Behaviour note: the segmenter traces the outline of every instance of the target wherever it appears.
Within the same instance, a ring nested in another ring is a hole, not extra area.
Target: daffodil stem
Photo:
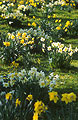
[[[73,108],[72,110],[72,104],[70,104],[70,120],[72,120],[72,112]]]
[[[64,119],[62,120],[65,120],[64,110],[62,102],[61,103],[61,104],[63,116]]]

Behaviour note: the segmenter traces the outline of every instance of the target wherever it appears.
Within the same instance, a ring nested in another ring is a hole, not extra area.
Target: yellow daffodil
[[[36,27],[36,23],[34,22],[33,21],[32,26]]]
[[[69,102],[76,101],[76,94],[75,94],[72,92],[69,94],[68,95]]]
[[[21,33],[18,32],[17,35],[18,37],[21,36]]]
[[[60,99],[58,97],[58,93],[54,91],[53,92],[49,92],[49,97],[50,101],[54,101],[54,103],[58,103],[56,102]]]
[[[20,43],[23,44],[24,44],[24,39],[20,40]]]
[[[44,104],[42,101],[37,101],[36,103],[35,101],[34,107],[34,111],[40,115],[41,113],[46,111],[48,109]]]
[[[27,96],[26,100],[30,101],[34,98],[33,97],[31,94]]]
[[[2,3],[3,2],[0,2],[0,6]]]
[[[66,93],[62,94],[62,96],[61,101],[65,101],[66,104],[68,104],[69,100],[68,95],[69,94]]]
[[[50,14],[49,16],[48,14],[48,19],[51,18]]]
[[[27,34],[28,33],[23,33],[22,36],[22,38],[26,39],[25,38]]]
[[[6,100],[9,100],[10,99],[11,101],[12,97],[11,93],[7,93],[5,96]]]
[[[10,46],[10,42],[3,42],[3,43],[6,47]]]
[[[55,23],[59,22],[58,21],[58,20],[59,19],[55,20]]]
[[[33,19],[35,19],[35,16],[33,16]]]
[[[38,113],[36,111],[33,116],[33,120],[38,120]]]
[[[62,28],[59,26],[55,28],[58,30],[60,30]]]
[[[13,35],[11,35],[11,39],[15,39],[15,36]]]
[[[29,24],[28,22],[28,26],[31,26],[30,22]]]
[[[24,1],[23,0],[18,3],[23,4],[24,4]]]
[[[18,97],[16,100],[16,107],[21,104],[21,102]]]
[[[56,14],[53,14],[53,18],[56,18]]]

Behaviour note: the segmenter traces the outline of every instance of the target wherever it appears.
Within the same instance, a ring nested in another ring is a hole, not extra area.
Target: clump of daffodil
[[[26,99],[26,100],[30,101],[34,98],[33,97],[31,94],[27,96]]]
[[[54,103],[57,103],[58,99],[59,101],[58,93],[54,91],[50,92],[49,93],[49,97],[50,101],[54,101]]]
[[[76,101],[76,93],[75,95],[72,91],[72,93],[68,93],[70,94],[66,93],[62,94],[61,102],[62,101],[63,101],[67,104],[73,101]]]
[[[33,120],[38,120],[38,115],[41,115],[41,113],[46,111],[48,109],[42,101],[37,101],[36,103],[35,101],[34,107],[34,111]]]
[[[44,112],[48,109],[42,101],[37,101],[36,103],[35,101],[34,108],[35,113],[38,113],[39,115],[43,112]]]
[[[17,98],[15,104],[16,102],[16,107],[21,104],[21,100],[20,102],[19,98]]]
[[[5,96],[6,100],[10,100],[9,99],[11,100],[12,98],[12,94],[11,93],[7,93]]]

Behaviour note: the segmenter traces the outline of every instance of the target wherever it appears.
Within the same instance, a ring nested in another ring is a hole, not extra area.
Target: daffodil
[[[65,101],[66,104],[68,104],[69,100],[68,95],[69,94],[66,93],[62,94],[62,96],[61,101]]]
[[[59,26],[55,28],[58,30],[60,30],[62,28]]]
[[[40,115],[41,113],[46,111],[48,109],[42,101],[37,101],[36,103],[35,101],[34,107],[34,111]]]
[[[32,26],[36,27],[36,23],[34,22],[33,21]]]
[[[6,100],[9,100],[10,99],[11,101],[12,97],[11,93],[7,93],[5,96]]]
[[[20,43],[23,44],[24,44],[24,39],[20,40]]]
[[[10,42],[3,42],[3,43],[6,47],[10,46]]]
[[[72,92],[69,94],[68,95],[69,102],[76,101],[76,94],[75,94]]]
[[[58,97],[58,93],[54,91],[53,92],[49,92],[49,97],[50,101],[54,101],[54,103],[58,103],[56,102],[60,99]]]
[[[16,102],[16,107],[21,104],[21,100],[20,102],[19,98],[17,98],[15,104]]]
[[[30,101],[34,98],[33,97],[31,94],[27,96],[26,100]]]
[[[33,116],[33,120],[38,120],[38,113],[36,111]]]

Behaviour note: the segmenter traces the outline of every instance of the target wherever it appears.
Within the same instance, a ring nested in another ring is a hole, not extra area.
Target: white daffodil
[[[62,53],[62,48],[59,48],[58,52],[61,53]]]
[[[68,53],[71,57],[73,54],[72,50],[70,53]]]
[[[24,75],[26,75],[26,70],[24,69],[20,71],[22,72],[21,73]]]
[[[3,76],[0,76],[0,82],[3,82]]]
[[[17,74],[17,76],[19,79],[19,81],[25,76],[20,72]]]
[[[74,51],[77,52],[78,52],[78,48],[76,47]]]
[[[40,78],[45,78],[45,73],[41,71],[40,70],[39,77]]]
[[[10,80],[10,84],[12,88],[13,86],[14,85],[16,81],[14,80]]]
[[[49,85],[49,91],[52,91],[53,87],[53,82],[51,81]]]
[[[49,58],[49,64],[53,63],[52,62],[52,58]]]
[[[45,44],[42,44],[42,47],[45,48]]]
[[[39,79],[39,84],[41,88],[44,88],[45,86],[45,81],[41,79],[40,81]]]
[[[49,77],[49,79],[52,79],[54,75],[54,72],[52,72]]]
[[[28,75],[32,76],[32,78],[35,74],[36,76],[37,68],[33,67],[32,69],[31,67],[31,71],[30,69]]]
[[[60,44],[59,47],[59,48],[63,48],[64,46],[64,44]]]
[[[68,48],[65,46],[66,47],[62,50],[65,52],[67,52]]]
[[[57,73],[54,77],[58,80],[59,79],[59,75]]]
[[[45,40],[45,38],[41,37],[40,41],[41,40],[43,43]]]
[[[12,80],[15,78],[15,73],[12,73],[8,74],[9,79]]]
[[[3,82],[3,87],[7,88],[8,86],[9,88],[9,83],[5,82]]]
[[[47,50],[50,51],[51,51],[51,46],[47,47]]]

